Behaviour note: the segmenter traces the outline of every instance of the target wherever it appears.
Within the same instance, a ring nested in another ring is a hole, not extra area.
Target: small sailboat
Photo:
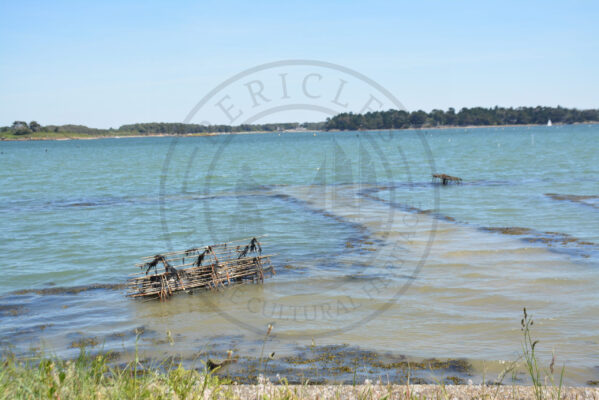
[[[551,119],[548,119],[547,124],[548,127],[551,127],[552,126],[552,122]]]

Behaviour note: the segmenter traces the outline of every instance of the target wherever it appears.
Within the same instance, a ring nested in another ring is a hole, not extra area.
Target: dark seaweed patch
[[[522,240],[532,243],[540,243],[550,247],[557,246],[568,247],[573,245],[579,248],[587,249],[591,247],[597,249],[597,244],[577,238],[568,234],[559,232],[540,232],[530,228],[513,226],[511,227],[480,227],[479,229],[486,232],[494,232],[508,235],[521,236]],[[407,212],[431,215],[438,219],[453,222],[457,221],[454,218],[436,213],[434,210],[424,210],[405,204],[392,202],[378,197],[372,194],[385,189],[384,187],[366,189],[361,191],[360,195],[376,201],[379,201]],[[568,201],[573,198],[582,199],[599,198],[599,196],[567,196]],[[588,259],[589,254],[581,252],[579,255]],[[554,195],[560,198],[565,197],[561,195]],[[589,205],[588,203],[583,203]]]
[[[88,202],[75,202],[77,203],[72,203],[63,205],[63,207],[89,207],[98,205],[96,203]]]
[[[392,202],[388,200],[380,198],[374,195],[374,193],[387,189],[384,187],[378,187],[376,188],[371,188],[360,191],[359,195],[366,198],[386,204],[392,207],[400,210],[406,212],[421,214],[426,215],[430,215],[437,219],[452,222],[457,221],[452,217],[440,214],[434,210],[428,209],[422,209],[404,203]]]
[[[94,347],[98,345],[100,343],[97,337],[85,337],[78,340],[72,342],[70,345],[71,348],[83,348]]]
[[[112,341],[125,340],[132,340],[139,336],[147,337],[148,336],[157,336],[157,332],[152,330],[148,330],[145,326],[140,326],[133,329],[123,330],[125,331],[114,332],[106,336],[105,339],[106,342]]]
[[[259,370],[259,360],[253,357],[235,357],[235,365],[228,365],[215,373],[227,377],[241,383],[253,383],[258,375],[262,374],[272,379],[278,374],[285,377],[291,383],[350,383],[355,380],[360,381],[367,379],[375,380],[383,376],[391,382],[404,383],[409,379],[411,383],[434,383],[429,378],[431,370],[437,374],[446,375],[443,381],[464,383],[463,377],[469,376],[472,371],[472,367],[470,363],[464,360],[447,360],[429,359],[420,361],[416,360],[408,360],[406,356],[377,352],[344,345],[330,345],[328,346],[309,346],[296,348],[296,354],[273,359],[269,362],[262,364],[264,368]]]
[[[440,381],[463,384],[465,377],[471,376],[472,367],[469,362],[459,359],[442,360],[438,359],[412,360],[403,355],[367,350],[348,345],[298,346],[292,354],[280,357],[273,353],[260,359],[257,353],[246,355],[239,355],[233,341],[228,340],[224,344],[221,339],[216,349],[177,356],[171,356],[158,360],[145,359],[140,361],[144,368],[154,368],[165,369],[182,363],[192,368],[203,370],[205,365],[216,374],[239,383],[255,383],[259,375],[267,376],[273,383],[278,381],[277,375],[284,376],[290,384],[310,384],[363,382],[365,379],[376,380],[382,377],[392,383],[418,383],[424,384],[437,382],[431,378],[431,371]],[[81,338],[77,343],[81,343],[83,339],[91,338]],[[83,341],[84,346],[90,344]]]
[[[73,294],[78,294],[82,292],[93,290],[120,290],[126,287],[124,284],[94,284],[92,285],[83,286],[65,287],[56,287],[37,289],[24,289],[16,291],[9,293],[12,295],[25,295],[29,294],[48,295]]]
[[[283,267],[284,269],[289,270],[302,270],[305,268],[297,266],[296,266],[289,264],[285,264]]]
[[[448,384],[453,385],[461,385],[466,383],[464,379],[456,376],[450,376],[445,378],[445,382]]]
[[[577,203],[581,204],[595,208],[599,208],[596,204],[594,204],[584,201],[587,200],[599,200],[599,196],[593,195],[574,195],[564,194],[546,193],[545,195],[555,200],[560,201],[568,201]]]
[[[27,308],[26,308],[22,305],[0,304],[0,315],[11,316],[13,317],[25,314],[27,312]]]
[[[540,232],[529,228],[519,227],[482,227],[481,230],[488,232],[495,232],[508,235],[522,236],[522,240],[533,243],[541,243],[550,247],[556,245],[567,246],[572,244],[581,247],[596,247],[596,243],[585,241],[565,233],[547,231],[549,232]]]
[[[533,232],[532,229],[528,228],[518,227],[482,227],[481,230],[489,232],[495,232],[510,235],[524,235],[529,234]]]

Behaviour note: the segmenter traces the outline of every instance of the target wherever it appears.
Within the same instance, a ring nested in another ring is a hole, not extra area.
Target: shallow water
[[[259,356],[267,324],[275,324],[264,351],[281,357],[296,354],[301,346],[342,344],[416,358],[467,358],[474,366],[472,380],[502,369],[505,361],[515,360],[521,348],[520,318],[524,305],[533,314],[542,360],[548,364],[553,350],[570,383],[583,384],[599,374],[599,316],[598,183],[596,168],[598,125],[379,132],[305,133],[224,136],[205,138],[143,138],[73,141],[0,143],[0,215],[2,219],[0,251],[6,264],[0,287],[0,341],[22,351],[37,347],[68,356],[76,355],[76,341],[92,338],[107,350],[132,350],[136,328],[144,328],[138,344],[145,356],[182,355],[190,359],[202,351],[235,349],[240,355]],[[264,250],[272,254],[277,274],[260,286],[247,285],[215,293],[176,296],[166,303],[133,301],[125,297],[121,286],[141,256],[262,234]],[[463,185],[434,186],[430,179],[432,171],[463,177]],[[65,293],[61,287],[115,284]],[[499,227],[518,227],[526,229],[488,229]],[[20,293],[24,289],[52,289]]]

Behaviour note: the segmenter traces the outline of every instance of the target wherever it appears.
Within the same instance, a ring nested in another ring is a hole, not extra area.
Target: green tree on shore
[[[435,109],[428,113],[421,110],[410,112],[399,110],[392,110],[373,112],[363,114],[343,113],[327,120],[325,125],[327,130],[389,129],[415,128],[447,126],[491,126],[537,124],[546,124],[549,119],[554,123],[570,124],[574,123],[599,122],[599,109],[593,109],[587,110],[569,109],[561,107],[529,107],[507,108],[497,106],[492,108],[475,107],[471,108],[462,108],[458,113],[452,107],[446,111]]]
[[[129,134],[138,135],[166,134],[173,135],[250,132],[275,132],[296,129],[321,130],[351,130],[396,129],[454,126],[489,126],[539,124],[546,124],[548,120],[558,124],[565,124],[599,122],[599,109],[580,110],[560,107],[530,107],[506,108],[496,106],[492,108],[475,107],[471,108],[463,108],[458,112],[452,107],[446,111],[435,109],[428,113],[421,110],[410,112],[402,110],[390,110],[357,114],[351,112],[339,114],[322,122],[305,123],[301,124],[296,122],[286,123],[246,124],[236,126],[224,125],[207,125],[159,122],[127,124],[115,129],[98,129],[80,125],[53,125],[43,126],[34,120],[28,124],[24,121],[16,121],[9,127],[0,127],[3,137],[14,135],[24,135],[47,131],[57,137],[60,133],[87,136],[116,136]]]
[[[41,130],[42,126],[38,123],[35,121],[31,121],[29,124],[29,129],[34,132]]]

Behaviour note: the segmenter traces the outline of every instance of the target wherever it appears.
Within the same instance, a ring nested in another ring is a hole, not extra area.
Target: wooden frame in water
[[[127,281],[128,292],[127,296],[135,298],[156,298],[164,301],[177,292],[187,292],[193,289],[214,289],[223,288],[230,285],[250,282],[255,283],[263,282],[266,273],[274,274],[274,269],[270,263],[270,255],[263,255],[261,244],[255,236],[244,247],[243,243],[249,239],[244,239],[197,248],[197,247],[182,251],[175,251],[142,258],[143,262],[135,265],[142,270]]]

